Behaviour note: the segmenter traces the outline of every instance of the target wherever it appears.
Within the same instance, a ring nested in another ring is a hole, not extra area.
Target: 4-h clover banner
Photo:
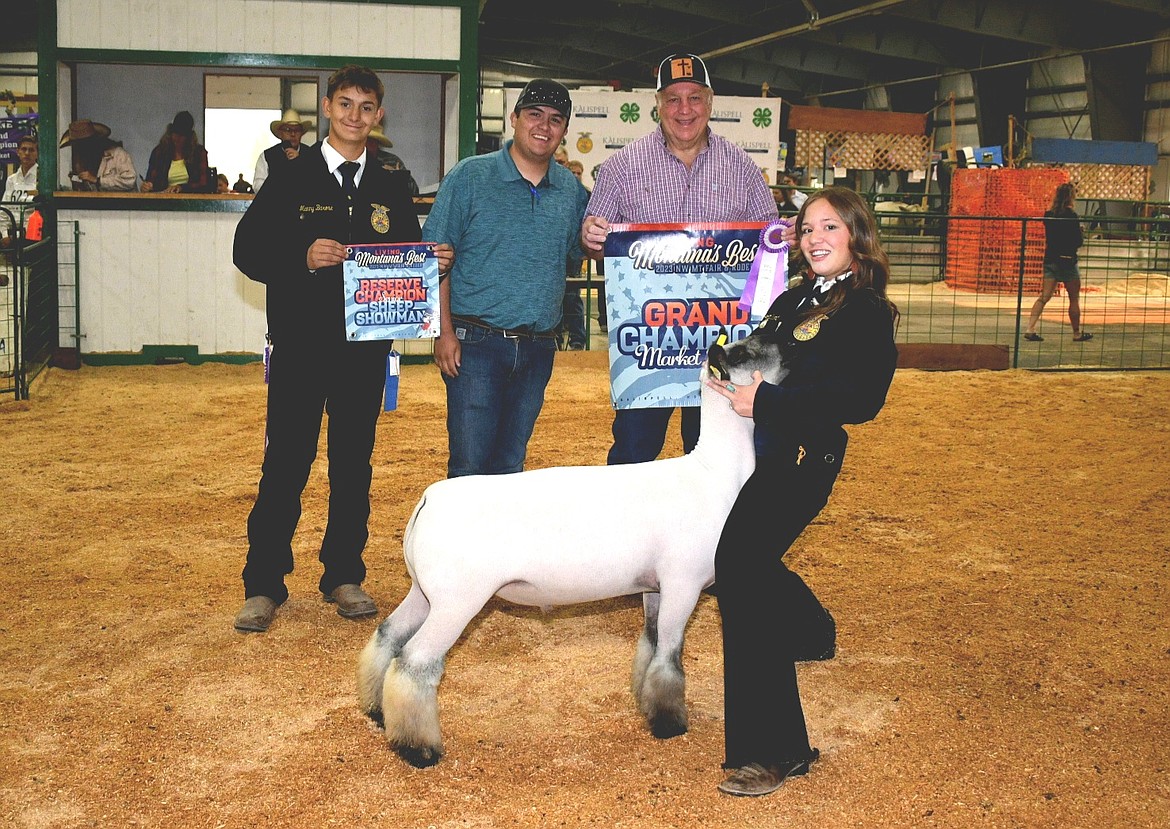
[[[591,190],[596,171],[604,161],[626,144],[654,130],[657,125],[655,94],[651,89],[627,92],[571,90],[573,113],[566,136],[566,147],[570,160],[579,160],[584,166],[583,183]],[[709,126],[715,132],[743,148],[762,170],[768,183],[776,184],[775,172],[779,142],[779,120],[781,99],[716,96]],[[505,112],[511,113],[519,89],[505,89]],[[510,126],[505,120],[505,138],[511,138]]]

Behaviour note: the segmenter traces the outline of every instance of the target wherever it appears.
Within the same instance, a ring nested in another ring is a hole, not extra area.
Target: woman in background
[[[175,116],[151,154],[145,179],[142,188],[143,192],[182,193],[215,193],[215,182],[210,177],[206,150],[198,143],[192,115],[187,111],[181,111]]]
[[[801,578],[783,563],[782,558],[827,502],[842,463],[848,437],[842,425],[869,422],[883,406],[898,361],[894,335],[897,311],[886,295],[890,265],[878,239],[875,219],[864,199],[852,190],[835,186],[811,194],[796,216],[796,233],[804,263],[804,280],[779,295],[753,336],[778,343],[787,373],[777,385],[764,382],[757,371],[750,386],[705,380],[741,416],[754,418],[757,433],[757,468],[741,490],[723,528],[715,556],[716,588],[722,623],[724,659],[725,767],[732,772],[717,788],[729,795],[758,796],[777,790],[787,777],[806,774],[820,752],[810,745],[797,683],[796,662],[833,658],[837,633],[834,620]]]
[[[1024,336],[1026,340],[1039,342],[1044,340],[1035,330],[1044,307],[1053,295],[1058,282],[1063,282],[1068,293],[1068,314],[1073,334],[1073,340],[1079,342],[1090,340],[1093,334],[1081,331],[1080,292],[1080,275],[1078,265],[1078,249],[1083,245],[1083,235],[1078,216],[1074,210],[1075,186],[1065,182],[1057,187],[1051,207],[1044,215],[1045,245],[1042,292],[1033,305]]]
[[[120,143],[109,138],[111,131],[108,126],[88,119],[82,119],[71,123],[62,136],[59,147],[71,147],[72,164],[69,176],[74,190],[87,191],[137,191],[137,174],[130,156]]]

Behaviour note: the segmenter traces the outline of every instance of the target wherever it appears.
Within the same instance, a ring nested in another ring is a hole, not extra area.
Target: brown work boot
[[[248,598],[234,619],[234,626],[237,631],[244,632],[265,632],[273,620],[278,603],[268,596],[258,595]]]
[[[323,596],[324,601],[331,603],[336,603],[338,614],[347,619],[353,619],[366,617],[377,614],[377,608],[371,597],[357,584],[342,584],[337,587],[329,594]]]
[[[802,776],[808,773],[812,763],[819,759],[820,750],[813,748],[811,757],[802,761],[787,761],[767,766],[757,763],[752,763],[734,770],[718,787],[720,792],[734,796],[755,797],[769,794],[779,789],[788,777]]]

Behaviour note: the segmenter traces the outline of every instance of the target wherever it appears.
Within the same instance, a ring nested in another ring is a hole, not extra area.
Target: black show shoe
[[[819,749],[813,748],[811,757],[798,761],[786,761],[765,766],[758,763],[751,763],[735,770],[723,781],[718,786],[719,791],[732,796],[755,797],[766,795],[776,791],[788,777],[807,775],[812,763],[819,759],[820,754]]]

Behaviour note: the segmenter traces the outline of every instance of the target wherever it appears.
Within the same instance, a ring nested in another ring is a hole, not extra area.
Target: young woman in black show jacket
[[[716,583],[723,635],[725,698],[725,768],[732,771],[718,789],[731,795],[756,796],[774,792],[788,776],[805,774],[820,752],[810,745],[797,685],[796,662],[831,658],[835,654],[836,623],[800,577],[786,567],[781,558],[826,504],[844,457],[848,437],[842,425],[871,421],[883,406],[897,361],[894,333],[897,311],[886,295],[889,267],[870,208],[856,192],[842,188],[828,188],[810,196],[795,218],[804,279],[780,295],[754,334],[777,342],[789,373],[776,386],[762,381],[758,372],[751,386],[737,386],[708,377],[706,381],[741,416],[754,418],[757,434],[757,468],[741,491],[722,531],[715,558]]]

